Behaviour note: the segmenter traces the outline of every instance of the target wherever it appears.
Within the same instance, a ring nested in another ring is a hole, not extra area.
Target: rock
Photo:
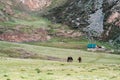
[[[3,12],[9,15],[13,15],[14,13],[14,12],[9,5],[6,5],[4,9],[3,7]]]
[[[104,23],[104,31],[102,37],[103,35],[102,39],[106,41],[110,40],[114,40],[118,38],[116,37],[119,37],[120,33],[119,35],[120,29],[120,1],[118,0],[106,0],[103,5],[104,5],[103,8],[104,6],[103,10],[105,14]]]
[[[24,9],[27,10],[28,9],[32,11],[37,11],[49,6],[51,4],[51,0],[18,0],[17,3],[18,5],[22,7],[25,6],[24,7],[23,11]],[[23,5],[23,6],[22,6],[22,5]]]

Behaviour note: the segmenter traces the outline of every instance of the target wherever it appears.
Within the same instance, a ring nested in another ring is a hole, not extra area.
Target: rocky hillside
[[[104,28],[103,39],[110,40],[108,39],[112,39],[118,42],[120,42],[120,0],[105,0],[103,4],[103,11],[105,15],[104,22]]]
[[[51,1],[52,0],[26,0],[28,1],[24,0],[0,0],[0,40],[10,41],[15,42],[20,42],[37,41],[45,41],[49,39],[50,39],[50,38],[47,33],[46,29],[41,28],[39,25],[39,27],[33,26],[37,24],[34,23],[38,23],[39,20],[40,22],[40,20],[36,18],[29,13],[26,12],[30,11],[29,12],[41,10],[41,9],[46,7],[50,5]],[[30,24],[30,22],[33,22],[34,24]]]
[[[48,8],[48,6],[52,8],[52,7],[59,6],[61,3],[62,5],[61,1],[57,0],[56,1],[52,0],[0,0],[0,40],[2,40],[14,42],[21,42],[38,41],[45,41],[50,39],[50,37],[48,33],[48,26],[53,24],[50,23],[50,22],[43,18],[40,18],[42,17],[36,15],[37,12],[39,15],[39,12],[44,11],[50,10]],[[55,5],[58,3],[59,5]]]
[[[89,37],[93,37],[98,39],[101,40],[101,39],[106,41],[111,40],[119,42],[120,30],[120,0],[73,0],[75,1],[71,0],[0,0],[0,32],[1,40],[10,40],[8,39],[8,35],[10,39],[10,35],[12,37],[10,41],[14,41],[15,36],[19,37],[21,35],[25,35],[25,36],[20,38],[20,40],[26,41],[29,38],[32,42],[33,38],[32,36],[35,35],[37,37],[38,37],[39,33],[39,29],[41,30],[41,26],[44,27],[48,26],[46,27],[52,26],[46,22],[48,21],[43,21],[43,22],[39,20],[41,18],[37,16],[40,16],[42,14],[48,18],[55,23],[61,23],[69,26],[73,29],[78,29],[86,33]],[[29,32],[31,32],[31,36],[27,36],[29,35]],[[45,31],[43,34],[46,33],[47,29],[45,29]],[[26,28],[28,32],[27,34],[26,32]],[[49,35],[46,35],[45,40],[46,38]],[[7,36],[7,37],[2,38],[4,37],[2,36]],[[19,31],[19,33],[21,34],[17,35]],[[34,38],[38,40],[40,39],[36,38]],[[43,36],[42,34],[42,33],[41,32],[41,36]],[[13,38],[12,35],[15,35]],[[36,30],[37,32],[38,34],[36,34]],[[44,30],[43,28],[42,31],[44,31]],[[24,38],[27,37],[29,37],[28,38]]]
[[[73,0],[68,0],[68,2],[63,6],[55,8],[52,10],[50,12],[47,16],[48,17],[54,21],[54,22],[59,23],[67,24],[68,25],[75,29],[79,29],[82,30],[87,33],[90,37],[94,36],[95,37],[99,37],[99,39],[105,40],[109,40],[116,36],[116,38],[115,39],[119,37],[120,36],[119,32],[120,34],[120,0]]]

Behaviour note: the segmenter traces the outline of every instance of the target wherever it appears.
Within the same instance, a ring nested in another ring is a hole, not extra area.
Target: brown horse
[[[67,58],[67,62],[72,62],[73,60],[73,58],[71,56]]]
[[[82,60],[81,57],[78,57],[79,64]]]

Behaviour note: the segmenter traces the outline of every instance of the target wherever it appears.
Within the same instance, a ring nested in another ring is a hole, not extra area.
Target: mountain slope
[[[50,35],[49,37],[48,32],[47,30],[51,27],[48,26],[54,26],[54,24],[53,24],[49,21],[47,19],[43,18],[40,16],[38,14],[43,11],[43,12],[47,12],[49,9],[53,8],[62,4],[64,4],[60,2],[62,1],[56,0],[58,1],[46,0],[31,0],[27,1],[21,0],[1,0],[0,3],[1,7],[0,5],[0,40],[2,40],[14,42],[22,42],[39,41],[45,41],[50,39]],[[49,6],[51,8],[46,8]]]
[[[120,36],[119,31],[120,33],[120,24],[119,26],[120,18],[120,1],[118,0],[74,0],[70,0],[63,6],[55,8],[52,10],[50,12],[47,16],[51,21],[51,18],[54,22],[66,24],[70,26],[75,29],[77,29],[76,28],[84,31],[85,33],[86,31],[89,36],[99,37],[99,39],[105,40],[109,40],[114,38],[115,35],[118,35],[117,38]]]
[[[92,39],[93,38],[100,40],[108,41],[117,42],[117,44],[120,40],[119,35],[120,30],[119,27],[119,7],[120,1],[118,0],[73,0],[47,0],[31,0],[27,1],[21,0],[1,0],[0,3],[1,4],[0,9],[0,26],[1,40],[21,42],[40,41],[45,41],[51,39],[51,34],[52,36],[52,37],[58,35],[53,33],[57,33],[67,36],[74,33],[70,32],[70,34],[69,35],[69,31],[66,32],[62,29],[66,29],[62,27],[64,27],[67,25],[71,27],[78,32],[79,30],[85,32],[83,35],[87,35],[87,37]],[[52,21],[54,22],[54,24],[48,20],[40,17],[44,15]],[[57,32],[56,27],[58,27],[58,24],[60,29],[61,26],[61,30],[57,30],[59,31],[63,31],[63,33],[59,32]],[[45,4],[37,4],[41,2],[40,1]],[[80,34],[76,34],[76,33],[74,34],[78,35]],[[57,23],[60,23],[60,26],[59,24]],[[40,36],[40,37],[37,36],[41,35]],[[16,2],[16,6],[15,4]]]

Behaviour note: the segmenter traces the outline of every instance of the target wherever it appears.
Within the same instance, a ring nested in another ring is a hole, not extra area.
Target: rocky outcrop
[[[44,7],[48,7],[51,3],[51,0],[20,0],[21,3],[27,6],[30,10],[35,11],[36,10],[40,10],[44,8]]]
[[[89,31],[93,33],[90,33],[95,35],[95,36],[99,36],[103,31],[103,22],[104,16],[102,10],[102,6],[103,0],[76,0],[72,1],[74,0],[69,0],[65,5],[59,8],[52,9],[54,10],[50,12],[52,13],[49,15],[54,17],[50,18],[52,17],[49,18],[59,23],[67,24],[68,25],[75,29],[77,28],[78,30],[78,28],[88,32]],[[96,34],[97,32],[97,35]]]
[[[43,9],[49,6],[50,6],[52,1],[50,0],[13,0],[13,3],[16,8],[20,10],[32,12],[30,11],[38,11]]]
[[[105,2],[104,0],[103,9],[104,14],[105,12],[104,25],[104,29],[103,38],[101,39],[106,40],[115,40],[119,38],[120,34],[120,1],[118,0],[106,0]],[[118,43],[120,40],[120,38],[119,40]]]
[[[47,16],[51,20],[57,23],[61,23],[66,24],[70,26],[75,29],[79,29],[85,32],[90,36],[102,38],[102,40],[109,40],[113,38],[114,36],[120,32],[118,28],[119,28],[120,24],[120,0],[73,0],[68,0],[68,1],[65,5],[58,8],[55,8],[52,10],[50,12]],[[110,36],[112,37],[109,37]]]

